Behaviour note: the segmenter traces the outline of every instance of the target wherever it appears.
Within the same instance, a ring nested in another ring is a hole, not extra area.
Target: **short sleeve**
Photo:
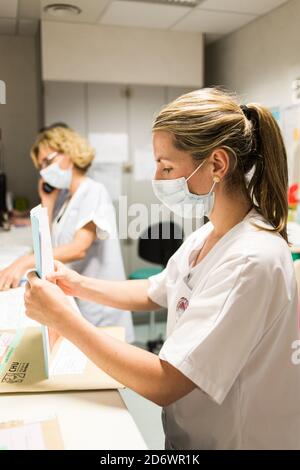
[[[276,283],[271,263],[246,256],[242,257],[236,257],[227,261],[210,273],[203,289],[191,297],[189,306],[179,320],[175,328],[164,344],[160,352],[159,357],[177,368],[215,401],[221,404],[240,373],[250,355],[262,336],[265,329],[266,320]]]
[[[167,296],[166,282],[167,278],[167,268],[160,273],[152,276],[148,278],[149,283],[148,292],[147,291],[148,296],[152,301],[161,306],[167,308],[168,305]]]
[[[106,190],[103,185],[91,181],[91,185],[80,205],[77,216],[77,219],[75,231],[78,231],[90,222],[95,223],[97,236],[101,240],[102,240],[116,236],[116,220],[114,207]]]

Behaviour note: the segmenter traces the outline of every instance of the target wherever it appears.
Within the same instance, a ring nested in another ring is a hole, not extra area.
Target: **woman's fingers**
[[[20,276],[15,276],[12,281],[11,287],[13,288],[17,288],[19,286],[21,278]]]
[[[42,283],[41,279],[38,276],[36,272],[32,271],[30,271],[27,275],[27,279],[31,289],[32,289],[41,285]]]
[[[57,260],[55,260],[54,263],[55,271],[57,271],[61,268],[63,268],[66,266],[63,263]]]
[[[59,261],[55,260],[54,263],[54,272],[51,273],[46,276],[46,279],[50,282],[55,283],[57,279],[60,279],[64,277],[66,268],[65,268],[64,264]]]
[[[0,291],[5,291],[10,289],[12,282],[11,275],[10,277],[7,273],[6,275],[1,276],[0,281]]]

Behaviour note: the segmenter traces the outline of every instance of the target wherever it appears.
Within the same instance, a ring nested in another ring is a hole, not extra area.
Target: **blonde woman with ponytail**
[[[80,276],[59,263],[49,281],[42,281],[31,273],[25,296],[27,315],[56,329],[80,348],[102,369],[131,389],[163,407],[163,419],[167,449],[300,449],[300,368],[292,363],[292,344],[297,338],[297,289],[287,236],[287,195],[288,183],[286,154],[279,128],[268,110],[257,104],[240,105],[235,97],[219,89],[202,89],[180,97],[161,110],[153,124],[153,145],[157,167],[153,187],[158,198],[174,212],[185,217],[208,215],[210,221],[192,234],[169,261],[165,270],[147,281],[110,282]],[[66,301],[64,292],[85,299],[120,308],[138,311],[168,308],[167,338],[158,356],[112,339],[76,315]]]

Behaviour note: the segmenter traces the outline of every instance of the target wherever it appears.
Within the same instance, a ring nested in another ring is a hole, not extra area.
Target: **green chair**
[[[295,261],[299,259],[300,259],[300,253],[292,253],[292,257],[293,261]]]
[[[144,268],[138,269],[134,271],[130,274],[129,279],[133,280],[146,279],[153,275],[159,274],[164,269],[161,267],[151,267],[147,268]]]
[[[134,271],[129,275],[129,279],[132,280],[137,280],[148,279],[150,276],[158,274],[164,269],[161,267],[150,267],[148,268],[144,268],[138,269]],[[148,350],[149,348],[149,342],[150,342],[154,340],[156,331],[155,330],[155,318],[156,312],[154,311],[149,311],[150,316],[149,325],[148,339],[149,337],[148,344]]]

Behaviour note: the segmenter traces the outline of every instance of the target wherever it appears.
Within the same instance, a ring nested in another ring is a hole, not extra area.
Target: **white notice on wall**
[[[122,192],[122,165],[118,163],[101,163],[95,162],[89,171],[89,176],[96,181],[103,184],[107,190],[112,200],[117,201]]]
[[[124,162],[128,160],[128,135],[125,133],[102,133],[89,133],[89,141],[91,145],[96,151],[95,162],[100,163],[120,163]]]

